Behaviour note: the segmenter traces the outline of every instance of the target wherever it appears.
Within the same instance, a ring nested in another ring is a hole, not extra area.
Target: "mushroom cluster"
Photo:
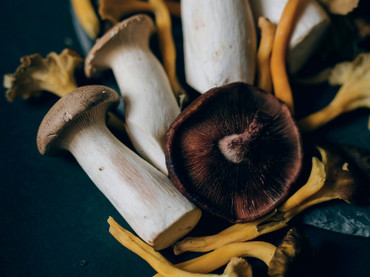
[[[91,180],[109,200],[140,238],[123,229],[112,218],[108,219],[110,233],[123,245],[143,258],[162,276],[221,276],[208,273],[228,263],[222,276],[252,276],[251,267],[244,257],[260,258],[268,267],[268,276],[294,276],[292,261],[298,259],[306,243],[295,230],[290,230],[279,246],[260,241],[248,241],[265,234],[287,227],[294,217],[311,206],[334,199],[341,199],[349,203],[369,195],[363,186],[369,179],[369,156],[358,158],[357,152],[348,148],[341,152],[329,146],[318,147],[319,157],[312,157],[311,172],[308,178],[302,177],[303,153],[301,131],[313,131],[343,113],[359,108],[369,108],[369,53],[362,53],[352,62],[339,63],[330,73],[329,84],[342,86],[334,99],[327,107],[296,122],[293,95],[289,77],[303,66],[327,30],[330,20],[324,9],[315,0],[278,0],[249,1],[193,0],[172,1],[156,0],[100,0],[97,14],[90,0],[72,0],[72,6],[85,32],[96,42],[85,59],[84,72],[87,78],[100,77],[104,71],[112,70],[125,106],[123,120],[113,112],[121,98],[113,89],[101,85],[79,86],[74,74],[84,59],[69,48],[60,54],[51,53],[44,59],[38,54],[23,57],[17,72],[3,76],[7,99],[36,97],[45,90],[62,97],[45,116],[38,130],[37,145],[41,154],[50,155],[65,151],[70,151]],[[172,35],[171,15],[181,17],[184,47],[184,76],[188,85],[196,90],[197,96],[191,102],[176,73],[176,47]],[[215,235],[183,238],[196,226],[202,214],[204,210],[234,224]],[[186,251],[211,252],[173,266],[159,251],[172,245],[176,256]],[[127,147],[108,130],[106,124],[127,135],[134,149]],[[150,38],[157,30],[160,53],[153,53],[150,47]],[[334,10],[339,1],[321,1]],[[154,13],[154,20],[146,14],[131,14],[140,12]],[[259,46],[255,21],[260,29]],[[105,23],[110,20],[111,28],[104,30]],[[355,1],[344,10],[352,10]]]

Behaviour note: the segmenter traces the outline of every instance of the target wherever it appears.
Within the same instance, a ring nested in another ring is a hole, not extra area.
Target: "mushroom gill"
[[[200,207],[212,213],[227,219],[232,222],[243,222],[253,220],[266,214],[275,208],[287,196],[290,186],[296,179],[301,169],[302,159],[301,138],[296,125],[286,105],[273,96],[250,85],[242,83],[234,83],[228,85],[212,89],[195,100],[182,112],[172,124],[167,134],[166,153],[167,165],[171,179],[181,192]]]

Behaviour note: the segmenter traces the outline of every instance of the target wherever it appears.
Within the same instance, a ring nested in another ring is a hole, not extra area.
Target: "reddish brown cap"
[[[69,128],[77,119],[79,119],[84,116],[88,116],[88,112],[99,106],[103,117],[104,117],[107,110],[112,107],[118,105],[120,99],[118,94],[112,89],[105,86],[92,85],[90,86],[84,86],[76,89],[67,95],[61,98],[48,112],[45,116],[40,125],[37,136],[37,145],[40,153],[44,155],[48,155],[58,151],[60,147],[59,144],[62,138],[61,135],[66,131],[74,131]]]
[[[268,213],[284,200],[292,184],[298,176],[302,163],[302,155],[301,138],[296,124],[287,106],[275,97],[250,85],[242,83],[235,83],[212,89],[194,100],[175,120],[168,131],[166,145],[166,161],[170,177],[177,188],[187,197],[203,209],[227,219],[232,222],[251,221]]]
[[[131,17],[121,22],[108,31],[104,36],[99,39],[90,51],[85,60],[85,74],[89,77],[96,77],[103,71],[109,69],[111,66],[111,61],[117,53],[116,52],[120,47],[124,52],[124,48],[129,46],[138,47],[138,45],[149,48],[149,38],[155,30],[153,21],[148,15],[140,14]]]

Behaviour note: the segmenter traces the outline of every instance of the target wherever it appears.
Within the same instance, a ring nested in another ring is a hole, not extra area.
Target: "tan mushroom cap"
[[[105,86],[91,85],[89,86],[84,86],[76,89],[67,95],[61,98],[48,112],[45,116],[40,125],[37,136],[37,146],[40,153],[44,155],[50,155],[56,152],[60,149],[61,135],[77,119],[85,115],[94,108],[99,107],[103,117],[105,115],[106,111],[112,107],[118,105],[120,99],[118,94],[112,89]]]
[[[101,72],[110,68],[110,61],[116,54],[116,49],[133,46],[142,45],[149,48],[149,38],[155,32],[155,27],[152,19],[148,16],[143,14],[139,14],[122,21],[107,32],[104,36],[99,39],[90,51],[85,60],[85,73],[87,77],[97,77]]]

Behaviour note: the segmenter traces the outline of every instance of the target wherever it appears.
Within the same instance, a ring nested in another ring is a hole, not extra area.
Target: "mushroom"
[[[114,24],[116,24],[124,17],[133,13],[142,12],[152,12],[153,8],[152,3],[147,1],[133,0],[99,0],[99,14],[103,20],[105,19],[110,21]],[[180,3],[174,1],[170,1],[166,0],[167,1],[163,1],[166,6],[171,14],[172,15],[179,17],[181,16]]]
[[[171,13],[180,16],[180,3],[171,1],[155,0],[149,0],[148,2],[135,0],[101,0],[99,3],[99,13],[102,19],[106,19],[110,21],[114,24],[118,24],[119,20],[132,13],[143,12],[154,12],[157,30],[164,68],[167,73],[169,80],[180,107],[189,100],[186,91],[181,87],[176,74],[176,49],[172,34],[172,30]]]
[[[330,24],[330,18],[323,8],[314,0],[306,0],[301,3],[297,16],[296,23],[294,24],[290,40],[289,40],[287,56],[287,65],[289,72],[293,74],[298,72],[310,58],[324,37]],[[256,21],[262,16],[268,18],[273,24],[278,24],[288,0],[250,0],[251,6],[255,20]]]
[[[294,113],[294,104],[292,91],[290,86],[289,79],[286,68],[286,54],[291,35],[296,18],[302,1],[300,0],[288,0],[281,15],[281,17],[278,23],[274,40],[273,45],[270,64],[271,74],[274,91],[275,96],[287,104],[292,113]]]
[[[100,31],[100,24],[99,19],[97,15],[91,2],[93,0],[71,0],[72,7],[80,23],[84,30],[88,35],[91,39],[96,39]]]
[[[3,86],[7,88],[6,95],[7,101],[12,102],[15,98],[20,97],[27,99],[31,97],[38,97],[42,91],[47,91],[56,95],[62,97],[77,88],[77,83],[74,76],[76,69],[82,65],[83,61],[82,57],[76,52],[74,50],[66,48],[59,54],[53,52],[49,53],[44,59],[39,53],[25,56],[20,59],[21,63],[14,73],[4,75]],[[108,126],[112,127],[120,133],[125,134],[122,120],[113,113],[109,111],[108,122]]]
[[[82,57],[76,51],[66,48],[59,54],[53,52],[49,53],[44,59],[40,54],[27,55],[20,59],[21,64],[20,65],[13,74],[5,74],[3,83],[5,88],[7,88],[6,95],[7,100],[11,102],[17,97],[21,97],[26,99],[30,97],[38,97],[42,91],[49,91],[61,97],[67,94],[71,91],[78,87],[74,75],[76,69],[82,65],[83,61]]]
[[[240,222],[251,221],[269,213],[284,200],[288,194],[290,186],[296,179],[300,171],[302,160],[301,138],[296,125],[286,105],[273,96],[250,85],[242,83],[234,83],[213,89],[194,100],[176,119],[172,124],[167,134],[166,151],[167,164],[169,175],[177,188],[188,198],[202,208],[232,222]]]
[[[176,243],[174,249],[175,254],[180,254],[187,251],[202,252],[206,252],[215,249],[232,242],[251,240],[261,235],[275,231],[285,227],[297,215],[312,206],[328,201],[339,199],[346,201],[347,203],[362,202],[368,200],[369,195],[367,182],[363,182],[358,168],[350,160],[345,157],[341,156],[337,149],[332,147],[323,148],[317,147],[322,157],[322,163],[314,157],[312,163],[312,169],[308,181],[281,206],[270,214],[253,222],[241,223],[233,225],[215,235],[211,236],[194,238],[190,237]]]
[[[331,70],[329,77],[329,85],[342,85],[334,98],[328,106],[306,117],[299,120],[298,122],[301,130],[307,132],[313,131],[323,126],[340,115],[360,108],[370,108],[370,53],[362,53],[357,56],[355,60],[351,62],[343,62],[336,65],[333,70]]]
[[[252,277],[252,270],[249,264],[244,259],[232,256],[222,275],[210,274],[194,273],[179,269],[173,265],[163,256],[131,233],[120,226],[113,218],[109,217],[108,222],[110,226],[109,231],[121,244],[145,260],[162,276],[167,277],[171,277],[175,276],[180,277],[214,277],[218,276],[231,277]]]
[[[268,267],[268,275],[277,277],[292,276],[300,276],[297,272],[301,270],[307,262],[312,250],[307,237],[300,231],[296,228],[294,228],[289,230],[279,245],[277,246],[267,242],[261,241],[237,242],[228,244],[210,252],[200,256],[175,265],[178,268],[187,271],[204,273],[211,272],[220,267],[228,263],[232,257],[251,257],[256,258],[264,262]],[[158,273],[156,277],[160,276]]]
[[[104,86],[85,86],[77,89],[58,101],[45,116],[39,128],[37,136],[37,145],[41,154],[52,155],[64,150],[70,151],[90,178],[141,238],[156,249],[162,249],[167,247],[190,231],[196,224],[200,218],[201,212],[178,192],[168,178],[134,153],[109,132],[105,124],[106,110],[118,104],[120,96],[113,90]]]
[[[325,6],[330,12],[331,13],[341,15],[346,15],[354,10],[358,6],[359,2],[359,0],[318,0],[318,2],[319,2]]]
[[[252,84],[255,78],[256,54],[257,41],[256,34],[255,25],[249,3],[249,1],[243,0],[226,1],[220,0],[181,0],[182,23],[184,46],[185,70],[186,80],[188,84],[201,93],[203,93],[214,87],[221,86],[230,83],[239,81]]]
[[[272,93],[272,83],[270,67],[270,60],[274,39],[276,31],[276,25],[271,22],[267,19],[261,16],[258,21],[258,26],[260,29],[260,35],[261,37],[257,53],[257,87],[267,92]]]
[[[149,49],[149,38],[154,30],[153,22],[149,16],[143,15],[137,15],[123,21],[114,27],[96,42],[86,58],[85,67],[85,72],[88,77],[98,76],[101,72],[110,68],[112,69],[122,95],[125,105],[125,126],[130,139],[138,153],[153,165],[165,174],[167,174],[164,151],[164,141],[166,132],[172,122],[181,111],[172,92],[170,84],[162,66]]]
[[[204,237],[188,237],[183,240],[176,243],[174,247],[174,253],[177,255],[187,251],[201,252],[205,252],[213,250],[233,242],[247,241],[256,238],[261,235],[267,233],[286,227],[288,222],[297,214],[290,213],[286,213],[296,206],[300,206],[303,201],[318,192],[324,185],[326,176],[324,164],[315,157],[312,158],[312,167],[310,175],[305,185],[303,186],[288,199],[283,205],[266,216],[251,222],[235,224],[215,235]],[[271,223],[268,228],[260,229],[260,226],[266,223]]]

